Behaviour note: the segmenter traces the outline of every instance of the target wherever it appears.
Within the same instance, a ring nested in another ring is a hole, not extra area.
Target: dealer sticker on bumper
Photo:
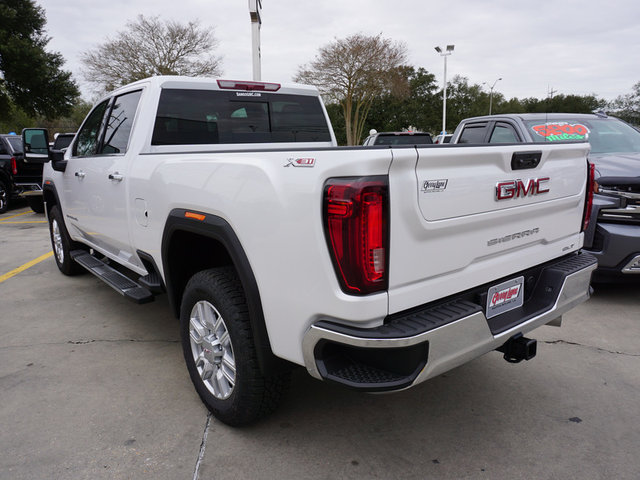
[[[524,295],[524,277],[522,276],[492,287],[488,290],[486,313],[486,318],[488,319],[516,308],[523,305]]]

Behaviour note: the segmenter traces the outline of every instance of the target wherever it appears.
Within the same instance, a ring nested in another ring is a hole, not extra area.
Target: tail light
[[[324,209],[325,233],[335,270],[343,290],[347,293],[363,295],[386,290],[388,286],[388,247],[389,241],[388,224],[389,199],[387,177],[361,177],[357,178],[338,178],[330,179],[325,186],[324,195]]]
[[[589,225],[591,215],[592,211],[594,190],[595,191],[597,187],[595,180],[595,165],[588,162],[588,170],[587,189],[586,196],[583,219],[581,232],[586,231]]]
[[[12,173],[13,175],[17,175],[18,171],[17,166],[17,162],[15,157],[11,157],[11,165]]]

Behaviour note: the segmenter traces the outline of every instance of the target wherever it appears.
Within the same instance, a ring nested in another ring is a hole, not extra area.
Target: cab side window
[[[126,152],[131,131],[138,103],[141,95],[141,91],[135,91],[116,97],[115,99],[107,122],[104,141],[101,149],[101,153],[108,154],[122,154]]]
[[[103,120],[107,106],[109,101],[107,100],[95,107],[88,117],[78,133],[77,138],[72,151],[73,156],[85,156],[94,155],[98,153],[100,134],[102,130]]]
[[[482,144],[484,141],[487,123],[482,123],[480,124],[470,124],[465,127],[457,143]]]
[[[515,131],[513,127],[505,123],[497,123],[493,131],[489,140],[489,143],[497,144],[506,143],[518,143],[519,140]]]

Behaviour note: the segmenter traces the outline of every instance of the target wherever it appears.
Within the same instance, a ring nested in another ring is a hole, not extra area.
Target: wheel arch
[[[180,315],[180,306],[187,282],[195,273],[206,269],[227,266],[234,266],[245,293],[252,331],[260,367],[264,375],[281,372],[286,362],[274,356],[269,340],[258,286],[247,256],[240,241],[229,223],[221,217],[200,212],[188,211],[191,216],[186,217],[187,209],[175,209],[170,212],[165,225],[162,241],[162,261],[166,288],[172,310],[178,319]]]
[[[52,207],[56,205],[60,206],[60,202],[58,194],[56,189],[53,183],[49,182],[45,182],[42,187],[43,191],[43,198],[45,205],[45,212],[48,216]]]

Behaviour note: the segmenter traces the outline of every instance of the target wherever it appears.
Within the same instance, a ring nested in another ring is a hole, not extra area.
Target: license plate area
[[[486,313],[486,318],[489,319],[496,316],[522,306],[524,299],[524,276],[520,276],[489,288],[487,296]]]

